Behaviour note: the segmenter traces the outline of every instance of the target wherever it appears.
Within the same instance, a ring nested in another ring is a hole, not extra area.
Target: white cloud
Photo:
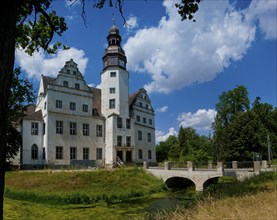
[[[56,76],[68,60],[73,59],[76,64],[77,62],[80,72],[84,75],[88,60],[85,56],[85,52],[83,50],[79,50],[73,47],[69,48],[71,49],[65,50],[58,50],[57,54],[48,55],[41,50],[39,52],[35,52],[31,57],[22,50],[16,50],[16,61],[21,68],[28,74],[28,77],[34,77],[39,79],[42,74],[46,76]]]
[[[165,133],[161,131],[156,130],[156,143],[158,143],[162,141],[164,141],[170,136],[175,136],[177,135],[177,131],[174,131],[176,130],[172,127],[170,128],[169,129],[167,133]]]
[[[168,108],[168,106],[164,106],[162,107],[161,107],[156,110],[157,112],[161,112],[162,113],[167,112]]]
[[[179,115],[177,119],[180,123],[180,126],[187,127],[191,127],[195,129],[196,129],[197,132],[201,133],[209,131],[216,115],[216,111],[213,109],[207,109],[209,110],[203,109],[199,109],[198,111],[194,113],[190,112],[184,112]]]
[[[248,20],[253,20],[257,19],[259,22],[259,26],[262,31],[265,35],[266,40],[267,39],[276,39],[277,37],[277,23],[276,25],[277,19],[277,1],[275,0],[262,0],[264,1],[258,0],[253,0],[250,5],[246,15]]]
[[[138,30],[134,36],[129,38],[124,47],[124,49],[128,57],[128,69],[132,71],[141,72],[147,72],[153,80],[144,87],[150,92],[170,93],[174,90],[180,89],[193,83],[200,83],[212,80],[225,68],[233,61],[241,60],[255,38],[255,27],[252,22],[246,20],[243,11],[236,11],[228,0],[222,0],[220,1],[205,1],[201,2],[200,8],[196,15],[196,22],[186,21],[181,21],[180,16],[177,12],[174,1],[164,1],[164,6],[166,10],[166,16],[161,19],[158,26]]]
[[[129,20],[126,20],[127,26],[124,26],[129,30],[139,27],[138,26],[138,21],[137,17],[136,17],[132,15],[129,15],[131,16],[127,19]]]

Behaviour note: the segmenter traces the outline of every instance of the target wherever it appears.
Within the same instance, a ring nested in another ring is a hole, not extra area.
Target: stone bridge
[[[240,180],[243,180],[250,177],[255,175],[259,175],[261,170],[266,168],[266,161],[262,163],[262,167],[260,161],[254,161],[252,168],[248,168],[240,169],[237,168],[237,163],[235,160],[232,164],[232,168],[228,169],[224,169],[224,164],[221,162],[217,162],[216,168],[213,168],[210,164],[207,168],[195,169],[193,162],[188,162],[186,168],[177,168],[171,167],[171,162],[165,162],[164,167],[149,167],[145,161],[144,164],[144,169],[156,176],[162,179],[166,184],[171,181],[174,181],[174,179],[180,179],[180,178],[188,180],[194,183],[196,191],[203,191],[205,187],[212,183],[217,181],[219,177],[224,176],[230,176],[235,177]]]

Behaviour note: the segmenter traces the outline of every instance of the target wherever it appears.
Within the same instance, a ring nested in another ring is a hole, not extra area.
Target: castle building
[[[121,45],[121,38],[118,28],[113,25],[110,29],[107,37],[108,45],[102,58],[103,62],[103,69],[101,75],[101,89],[88,86],[79,70],[77,65],[72,59],[66,62],[64,67],[60,70],[56,78],[47,77],[42,75],[40,83],[36,105],[29,107],[26,116],[22,118],[22,133],[23,143],[20,155],[20,163],[23,168],[27,168],[39,166],[64,166],[73,165],[94,166],[103,165],[107,167],[114,167],[117,162],[132,163],[141,163],[145,161],[152,163],[156,163],[155,140],[155,114],[146,90],[140,89],[129,96],[129,73],[126,68],[127,59]]]

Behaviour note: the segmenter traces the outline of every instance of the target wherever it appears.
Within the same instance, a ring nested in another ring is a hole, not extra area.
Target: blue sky
[[[253,102],[256,96],[260,96],[263,102],[271,103],[276,108],[277,98],[276,80],[277,44],[277,26],[276,22],[277,0],[239,0],[235,1],[221,0],[205,0],[200,4],[200,8],[195,17],[197,22],[181,21],[174,4],[174,0],[146,0],[125,0],[123,8],[125,17],[130,26],[124,28],[122,19],[117,9],[108,7],[101,10],[91,8],[93,1],[86,1],[87,28],[83,23],[81,16],[81,7],[78,3],[70,7],[66,0],[55,0],[51,9],[56,10],[58,14],[65,17],[69,28],[62,38],[56,36],[55,40],[59,40],[72,48],[66,51],[60,51],[55,55],[46,55],[41,51],[30,57],[22,51],[17,50],[16,57],[16,64],[21,66],[25,76],[29,77],[37,89],[41,74],[55,76],[67,60],[73,58],[78,65],[88,84],[99,87],[102,68],[102,58],[106,44],[106,36],[112,24],[113,13],[122,38],[122,45],[126,53],[128,62],[127,67],[130,73],[130,93],[144,87],[148,92],[155,110],[156,118],[156,137],[157,141],[165,140],[168,136],[177,133],[180,125],[194,127],[199,134],[208,135],[211,131],[210,127],[216,113],[215,106],[221,93],[232,89],[239,85],[247,86],[251,102]]]

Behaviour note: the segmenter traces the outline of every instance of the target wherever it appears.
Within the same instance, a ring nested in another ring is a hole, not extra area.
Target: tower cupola
[[[104,56],[102,57],[103,63],[103,70],[104,70],[110,67],[117,67],[117,66],[125,70],[126,70],[126,68],[127,58],[126,58],[124,50],[121,47],[121,41],[122,41],[121,37],[119,33],[119,29],[114,25],[109,29],[109,32],[107,38],[108,46],[105,50]]]

